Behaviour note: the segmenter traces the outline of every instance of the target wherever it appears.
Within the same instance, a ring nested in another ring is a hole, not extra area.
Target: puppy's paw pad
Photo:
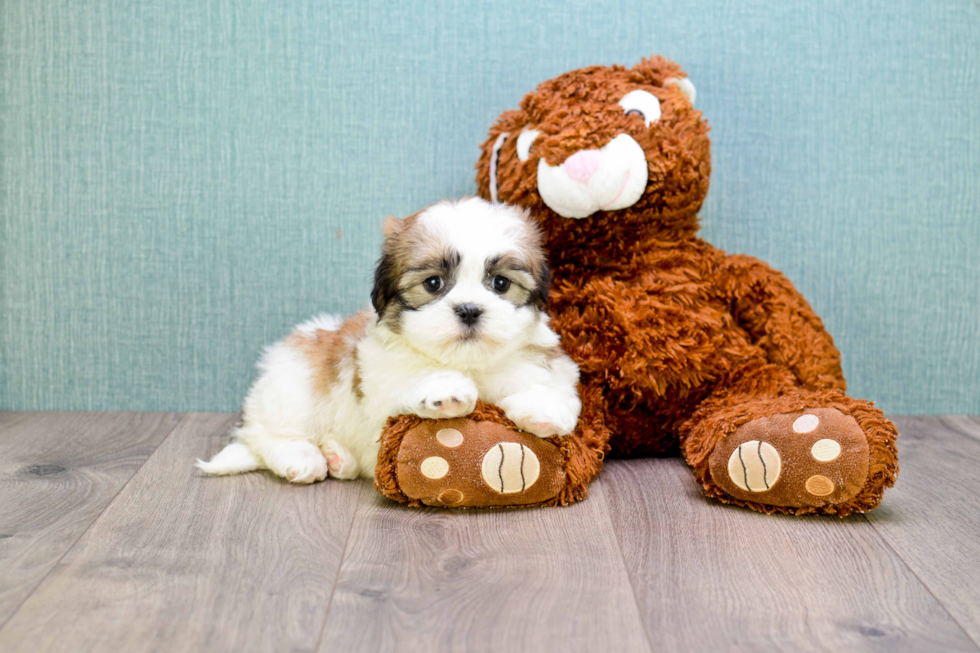
[[[326,460],[330,476],[335,478],[348,480],[355,478],[359,475],[359,464],[356,457],[347,449],[334,440],[330,440],[321,447]]]
[[[534,421],[533,418],[523,418],[518,420],[513,420],[520,429],[541,438],[546,438],[557,435],[563,435],[568,433],[569,431],[551,422],[545,421]]]
[[[459,417],[471,413],[475,407],[477,396],[477,389],[472,380],[458,374],[435,375],[429,379],[418,389],[416,411],[419,416],[438,419]]]
[[[531,428],[531,432],[540,437],[548,437],[559,434],[561,428],[550,422],[533,422],[529,425]]]
[[[543,392],[528,391],[505,398],[500,404],[508,417],[521,429],[543,438],[550,437],[555,435],[564,436],[572,432],[577,421],[577,413],[571,410],[560,400]]]
[[[438,400],[432,401],[430,407],[439,410],[450,409],[450,410],[458,406],[461,402],[457,397],[452,396],[445,400]]]

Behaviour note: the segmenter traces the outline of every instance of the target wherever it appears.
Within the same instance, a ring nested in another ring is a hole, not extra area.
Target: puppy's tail
[[[231,475],[255,470],[263,467],[260,461],[244,443],[234,442],[228,445],[208,462],[198,459],[196,463],[197,468],[208,474],[215,475]]]

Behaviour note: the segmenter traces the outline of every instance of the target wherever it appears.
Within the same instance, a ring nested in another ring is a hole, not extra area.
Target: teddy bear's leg
[[[600,472],[609,437],[602,420],[602,409],[591,398],[601,399],[601,393],[585,390],[583,394],[583,411],[575,432],[568,436],[542,439],[518,429],[498,407],[479,402],[473,413],[465,418],[437,421],[406,414],[393,419],[382,434],[378,462],[375,472],[375,487],[387,497],[412,506],[481,507],[564,505],[582,500],[587,496],[589,482]]]
[[[898,471],[895,426],[870,402],[849,397],[841,390],[813,390],[800,387],[791,371],[778,365],[758,364],[741,371],[736,379],[707,398],[682,428],[682,452],[708,496],[764,512],[847,514],[876,508],[886,488],[894,484]]]

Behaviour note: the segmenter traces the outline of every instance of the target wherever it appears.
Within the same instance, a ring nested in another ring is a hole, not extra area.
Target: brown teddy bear
[[[680,450],[709,496],[764,512],[847,514],[874,509],[897,476],[896,428],[869,402],[848,397],[837,350],[818,316],[784,276],[753,257],[726,254],[698,238],[698,212],[709,188],[710,162],[708,126],[694,106],[695,88],[677,64],[656,56],[631,67],[595,66],[569,72],[544,83],[499,118],[483,145],[476,178],[481,197],[529,208],[545,232],[553,278],[548,310],[566,351],[581,367],[582,418],[574,435],[541,441],[516,429],[495,407],[481,405],[470,418],[454,422],[451,473],[435,480],[420,473],[419,462],[443,447],[433,434],[446,425],[405,416],[392,420],[383,437],[375,485],[387,496],[414,505],[481,506],[566,504],[584,498],[607,453],[620,457],[661,455]],[[534,482],[527,486],[527,464],[534,464]]]

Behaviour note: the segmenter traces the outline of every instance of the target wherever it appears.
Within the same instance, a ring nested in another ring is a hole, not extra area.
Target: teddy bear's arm
[[[757,259],[742,255],[727,256],[719,270],[719,282],[725,293],[737,323],[748,332],[756,344],[765,350],[771,362],[786,365],[807,387],[845,390],[846,386],[840,362],[840,355],[823,323],[803,297],[785,276]]]

